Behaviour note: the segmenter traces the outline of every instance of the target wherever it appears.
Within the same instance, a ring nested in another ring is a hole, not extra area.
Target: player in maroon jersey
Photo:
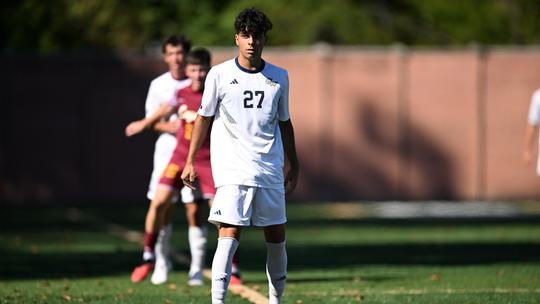
[[[210,53],[204,49],[197,49],[187,54],[185,61],[186,65],[185,72],[192,82],[190,86],[178,91],[176,97],[171,100],[168,105],[162,107],[156,114],[156,119],[161,115],[166,115],[172,111],[177,111],[182,125],[177,134],[177,145],[169,163],[161,176],[155,197],[152,202],[158,209],[169,204],[175,193],[183,187],[181,176],[189,148],[193,126],[201,102],[206,76],[210,68]],[[189,227],[188,235],[192,260],[190,267],[188,284],[193,286],[203,284],[203,272],[205,249],[207,241],[207,228],[204,224],[206,218],[197,200],[186,200],[191,203],[185,203],[187,220]],[[195,195],[206,199],[211,204],[215,191],[210,162],[210,138],[208,135],[196,157],[197,161],[198,185],[196,191],[200,192]],[[134,274],[143,274],[149,267],[143,263],[134,270]],[[158,230],[163,223],[163,219],[157,216],[154,226]],[[231,283],[241,284],[241,282],[238,269]]]

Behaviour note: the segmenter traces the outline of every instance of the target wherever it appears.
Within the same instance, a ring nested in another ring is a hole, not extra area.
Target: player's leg
[[[188,191],[196,192],[196,194],[191,196],[189,201],[184,201],[186,212],[186,216],[188,224],[188,235],[191,257],[191,261],[188,281],[188,285],[193,286],[203,285],[203,272],[208,231],[206,225],[204,225],[204,218],[201,206],[199,205],[203,203],[203,199],[196,199],[195,196],[200,196],[197,192],[186,187],[181,190],[183,194]],[[184,194],[182,198],[186,197]]]
[[[145,221],[145,231],[148,233],[155,234],[157,239],[157,233],[162,227],[165,221],[166,212],[171,206],[171,200],[174,194],[174,189],[168,186],[160,185],[157,190],[155,196],[150,205]]]
[[[172,225],[171,220],[173,209],[171,205],[167,204],[164,211],[164,223],[157,233],[157,239],[154,240],[153,235],[146,235],[145,239],[148,247],[151,247],[153,242],[154,244],[155,263],[154,274],[163,268],[166,274],[172,266],[169,258],[170,246],[170,240],[172,233]],[[174,136],[162,135],[156,142],[153,161],[154,168],[152,173],[147,196],[152,202],[155,198],[160,180],[171,159],[171,155],[176,145],[176,140]],[[177,200],[176,192],[171,201]],[[145,227],[146,225],[146,218],[145,220]]]
[[[232,259],[239,245],[241,230],[240,226],[233,226],[225,223],[221,223],[219,229],[219,236],[217,245],[212,264],[212,284],[211,288],[212,298],[212,304],[220,304],[224,303],[228,286],[230,281],[232,269]]]
[[[281,303],[281,299],[285,288],[287,273],[287,255],[285,245],[285,224],[282,224],[264,227],[264,231],[267,248],[267,260],[266,269],[269,286],[269,304],[276,304]]]
[[[232,259],[231,271],[231,275],[229,284],[232,285],[240,285],[242,284],[241,271],[239,265],[239,250],[237,250],[234,255]],[[213,200],[209,198],[208,203],[210,208],[211,208]]]
[[[174,154],[166,167],[160,179],[155,198],[151,203],[147,218],[146,226],[146,230],[156,232],[165,228],[166,233],[168,229],[166,224],[171,222],[172,212],[174,208],[173,201],[177,199],[177,195],[180,185],[180,168],[177,158]],[[170,234],[162,240],[165,242],[160,246],[156,246],[156,249],[162,249],[162,252],[155,251],[155,267],[151,278],[151,282],[156,285],[165,283],[168,279],[168,274],[172,268],[168,253],[168,249],[164,250],[170,243]]]
[[[252,221],[255,226],[263,226],[267,249],[267,262],[266,269],[269,286],[269,304],[274,304],[281,303],[281,299],[285,289],[287,273],[287,255],[285,245],[285,228],[286,218],[284,189],[276,189],[258,188],[255,197],[255,204],[252,217]]]
[[[155,246],[158,236],[158,232],[161,227],[164,215],[165,208],[170,205],[170,201],[173,195],[172,189],[168,187],[158,187],[148,210],[145,222],[144,247],[143,254],[143,263],[134,269],[131,276],[131,280],[134,282],[139,282],[145,279],[149,272],[153,270],[155,262]]]
[[[176,192],[172,199],[172,203],[168,206],[164,212],[164,220],[162,228],[158,231],[158,236],[155,247],[156,267],[163,261],[163,265],[170,271],[172,267],[172,264],[170,260],[170,242],[173,230],[172,215],[173,217],[175,207],[174,202],[177,198]]]
[[[219,230],[219,235],[217,247],[214,256],[212,264],[212,304],[224,303],[227,289],[230,281],[232,269],[232,259],[239,245],[241,230],[241,226],[250,226],[252,207],[251,203],[253,199],[254,193],[253,187],[249,187],[238,185],[228,185],[217,188],[216,194],[212,204],[208,220],[212,223],[217,225]]]
[[[155,256],[155,264],[151,279],[152,284],[159,285],[168,281],[168,274],[172,269],[172,263],[170,259],[170,241],[172,234],[172,217],[175,208],[172,202],[176,197],[176,193],[173,193],[173,197],[171,198],[170,203],[164,206],[162,224],[159,230],[157,239],[154,250]]]

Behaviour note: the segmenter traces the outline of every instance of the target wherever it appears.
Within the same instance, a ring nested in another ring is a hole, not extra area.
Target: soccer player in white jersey
[[[533,146],[535,135],[538,131],[538,129],[540,122],[540,89],[537,89],[533,94],[531,100],[529,112],[528,117],[528,123],[526,129],[525,135],[524,152],[523,156],[526,163],[530,163],[532,160],[532,154]],[[540,152],[538,156],[537,167],[537,173],[540,177]]]
[[[191,43],[186,37],[173,35],[168,38],[162,45],[163,60],[168,65],[168,71],[153,80],[150,86],[145,105],[146,118],[132,122],[126,128],[126,136],[132,136],[146,129],[151,128],[161,133],[155,144],[153,168],[147,198],[152,201],[155,197],[156,189],[162,173],[167,165],[177,144],[176,136],[180,123],[176,115],[172,115],[166,120],[155,121],[154,117],[175,95],[177,91],[190,85],[191,81],[185,76],[184,67],[184,55],[190,51]],[[172,232],[171,218],[173,209],[171,204],[166,205],[163,209],[151,204],[148,210],[145,221],[145,227],[143,261],[141,265],[135,268],[131,276],[132,282],[139,282],[145,279],[150,272],[154,270],[151,280],[153,284],[160,284],[165,282],[171,267],[171,263],[169,259],[170,247],[170,239]],[[157,217],[164,218],[164,226],[158,231],[154,231],[154,223]],[[192,202],[194,199],[191,191],[182,191],[182,200]]]
[[[217,225],[219,230],[219,238],[212,265],[212,304],[224,303],[227,289],[231,275],[231,260],[239,244],[242,227],[253,225],[263,227],[267,248],[267,259],[266,270],[269,283],[269,304],[281,303],[287,272],[287,257],[285,247],[285,194],[293,191],[296,186],[299,168],[295,146],[293,127],[289,116],[288,103],[289,84],[287,71],[263,60],[261,56],[268,32],[273,25],[264,13],[254,8],[241,11],[235,21],[235,40],[238,47],[238,56],[212,68],[207,77],[201,104],[195,123],[191,144],[182,177],[185,185],[193,187],[197,177],[194,163],[196,154],[203,142],[207,130],[211,127],[211,154],[212,172],[217,190],[210,212],[209,221]],[[285,154],[291,166],[285,177],[283,171]]]

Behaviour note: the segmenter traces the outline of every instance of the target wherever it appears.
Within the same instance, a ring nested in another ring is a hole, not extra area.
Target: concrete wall
[[[302,168],[300,184],[294,198],[301,200],[469,199],[505,199],[540,198],[540,178],[535,175],[534,165],[525,166],[521,159],[523,135],[531,93],[540,85],[540,49],[493,49],[482,53],[475,49],[455,50],[437,50],[316,48],[303,50],[268,49],[264,54],[267,60],[289,70],[291,85],[291,110]],[[14,200],[139,200],[143,198],[150,173],[154,134],[147,134],[131,139],[123,138],[123,127],[131,120],[143,116],[146,93],[150,80],[165,69],[158,59],[134,56],[18,57],[0,57],[3,69],[0,123],[0,198]],[[218,63],[234,56],[235,49],[215,49],[213,62]]]

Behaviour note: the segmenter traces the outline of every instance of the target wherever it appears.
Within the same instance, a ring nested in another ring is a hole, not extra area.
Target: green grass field
[[[361,216],[343,216],[343,212],[334,212],[331,204],[306,205],[291,204],[288,209],[289,220],[288,231],[289,272],[285,303],[504,303],[540,303],[540,217],[498,219],[483,218],[467,219],[379,219]],[[146,205],[142,203],[137,205],[109,208],[79,208],[80,214],[75,214],[67,208],[24,207],[0,209],[0,303],[209,303],[209,285],[191,288],[186,285],[188,267],[176,264],[169,284],[156,287],[147,282],[133,285],[129,280],[130,269],[140,260],[141,245],[110,234],[104,223],[115,223],[141,231]],[[267,290],[264,272],[265,250],[261,230],[250,229],[244,231],[240,249],[240,259],[246,285],[265,294]],[[187,233],[182,209],[178,209],[175,218],[173,247],[187,253]],[[208,265],[213,254],[216,233],[211,228]],[[229,294],[227,303],[250,303],[235,295]]]

